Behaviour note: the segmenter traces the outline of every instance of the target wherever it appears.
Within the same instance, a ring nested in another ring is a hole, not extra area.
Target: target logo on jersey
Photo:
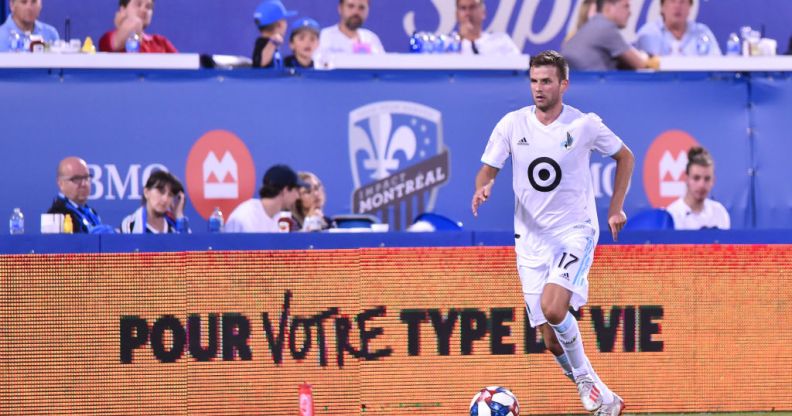
[[[687,153],[690,148],[700,144],[688,133],[681,130],[667,130],[655,138],[649,148],[644,159],[643,174],[644,188],[650,205],[655,208],[664,208],[685,194],[686,190],[685,179],[685,170],[687,163]]]
[[[209,217],[215,207],[219,207],[226,216],[230,214],[237,205],[252,197],[256,183],[254,162],[244,142],[231,132],[223,130],[214,130],[206,133],[195,143],[189,153],[186,168],[187,191],[191,201],[197,212],[205,219]]]
[[[549,192],[555,189],[560,184],[562,176],[561,166],[554,160],[548,157],[539,157],[530,163],[528,170],[528,179],[533,188],[541,192]]]

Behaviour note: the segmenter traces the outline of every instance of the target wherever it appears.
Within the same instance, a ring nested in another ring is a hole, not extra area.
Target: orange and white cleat
[[[576,382],[579,395],[584,408],[588,411],[592,412],[598,410],[602,405],[602,400],[601,393],[594,381],[588,374],[577,376],[575,382]]]
[[[593,414],[596,416],[620,416],[626,406],[624,400],[620,397],[614,393],[614,399],[612,403],[606,404],[602,404],[598,410]]]

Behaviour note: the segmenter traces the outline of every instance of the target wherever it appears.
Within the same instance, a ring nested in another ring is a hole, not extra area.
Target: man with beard
[[[354,53],[371,54],[385,53],[379,37],[373,32],[362,27],[369,13],[369,0],[340,0],[338,9],[341,21],[336,25],[325,28],[320,33],[319,53],[323,56],[335,54],[350,54]]]
[[[624,401],[601,381],[585,354],[578,323],[568,309],[571,305],[576,311],[588,301],[588,275],[599,234],[599,229],[590,166],[590,156],[593,151],[612,157],[616,162],[615,178],[607,221],[614,240],[626,222],[623,205],[634,166],[634,156],[628,147],[593,113],[585,113],[562,102],[563,95],[568,87],[569,68],[565,58],[555,51],[546,51],[532,57],[530,64],[531,93],[535,104],[507,114],[499,121],[491,135],[481,159],[483,164],[475,179],[475,191],[472,201],[472,213],[477,216],[479,206],[489,198],[497,174],[510,156],[513,171],[515,248],[524,301],[531,326],[540,330],[546,345],[568,377],[575,382],[584,408],[596,415],[618,416],[624,408]]]
[[[37,20],[42,10],[42,0],[10,0],[10,7],[11,13],[6,20],[0,27],[0,52],[6,52],[19,45],[12,45],[12,34],[15,38],[15,42],[19,42],[24,45],[24,38],[26,34],[40,36],[42,37],[43,41],[50,44],[60,39],[57,30],[53,27],[47,24]]]

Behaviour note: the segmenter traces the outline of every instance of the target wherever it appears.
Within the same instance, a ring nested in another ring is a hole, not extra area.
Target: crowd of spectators
[[[630,0],[582,0],[575,24],[560,49],[574,70],[601,70],[658,68],[658,57],[668,55],[721,55],[721,50],[713,33],[705,24],[690,20],[690,13],[694,0],[660,0],[661,18],[648,20],[637,32],[637,39],[630,44],[619,31],[626,27],[631,14]],[[259,32],[252,52],[252,66],[261,68],[284,67],[312,68],[317,57],[335,54],[384,54],[385,49],[376,33],[364,27],[369,14],[369,0],[338,0],[338,23],[323,28],[313,19],[304,15],[289,23],[299,12],[287,9],[282,0],[263,0],[254,11],[253,20]],[[126,52],[131,40],[136,52],[177,53],[177,49],[165,36],[148,32],[154,13],[155,0],[120,0],[114,19],[114,27],[103,35],[99,42],[99,50],[106,52]],[[456,0],[456,29],[461,54],[500,55],[519,54],[520,50],[507,33],[484,31],[483,24],[488,15],[485,0]],[[42,38],[45,43],[59,40],[58,30],[38,20],[43,0],[8,0],[11,13],[0,29],[0,51],[10,50],[14,32]],[[287,35],[292,55],[284,58],[279,53]]]

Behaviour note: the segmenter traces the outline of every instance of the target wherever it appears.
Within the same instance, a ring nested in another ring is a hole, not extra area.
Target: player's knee
[[[564,308],[552,303],[548,302],[543,298],[542,307],[543,313],[550,324],[555,325],[561,323],[564,319],[566,315],[567,310]]]

